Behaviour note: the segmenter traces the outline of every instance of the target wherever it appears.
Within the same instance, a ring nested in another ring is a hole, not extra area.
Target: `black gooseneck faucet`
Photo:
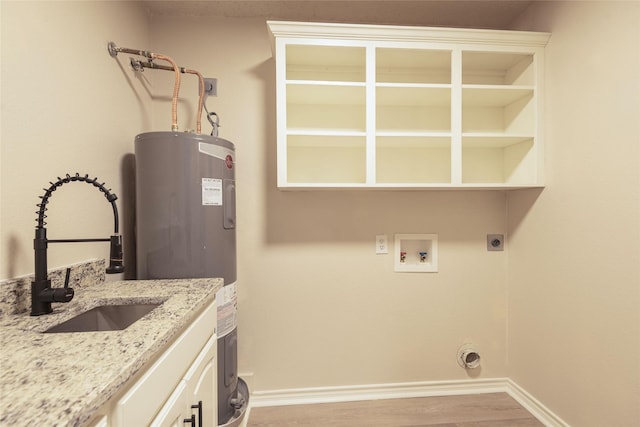
[[[31,284],[31,294],[32,300],[31,315],[35,316],[52,313],[51,302],[65,302],[71,301],[74,295],[74,290],[68,287],[70,270],[68,268],[63,288],[52,288],[47,273],[47,248],[49,243],[88,242],[110,241],[110,261],[105,273],[110,274],[124,272],[122,244],[122,238],[119,232],[118,212],[116,202],[117,196],[104,186],[104,183],[100,184],[97,178],[90,179],[89,175],[81,176],[76,173],[74,177],[68,174],[63,178],[58,177],[58,182],[50,182],[51,186],[45,190],[45,194],[39,197],[43,200],[38,205],[38,215],[34,241],[35,261],[35,277]],[[45,212],[51,195],[56,189],[64,184],[76,181],[85,182],[98,188],[112,205],[114,217],[114,234],[107,238],[71,239],[59,239],[53,240],[47,239],[46,232]]]

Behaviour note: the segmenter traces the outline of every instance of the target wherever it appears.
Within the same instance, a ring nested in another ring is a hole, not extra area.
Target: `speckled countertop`
[[[0,426],[82,426],[139,371],[150,366],[149,362],[155,359],[215,297],[215,293],[222,285],[222,279],[166,280],[98,282],[76,289],[76,295],[70,303],[53,305],[55,313],[32,318],[28,312],[4,314],[0,321]],[[106,304],[155,303],[163,303],[147,315],[122,331],[43,334],[44,330],[96,306]]]

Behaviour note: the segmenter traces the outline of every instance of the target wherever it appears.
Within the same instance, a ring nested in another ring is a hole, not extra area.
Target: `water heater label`
[[[223,204],[222,193],[222,179],[206,178],[202,178],[202,206],[220,206]]]
[[[219,290],[216,295],[217,309],[217,334],[218,338],[224,337],[231,332],[237,327],[237,301],[236,282],[226,285]]]

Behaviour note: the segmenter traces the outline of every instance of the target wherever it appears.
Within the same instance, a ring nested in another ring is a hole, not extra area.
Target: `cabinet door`
[[[216,306],[214,301],[158,359],[142,376],[115,404],[111,419],[112,427],[126,427],[147,425],[152,418],[165,408],[167,400],[172,398],[184,379],[185,373],[191,371],[193,364],[200,359],[204,343],[211,338],[215,339]]]
[[[181,381],[165,404],[150,425],[152,427],[183,427],[189,425],[183,421],[186,419],[190,419],[191,415],[187,405],[188,401],[188,393],[185,381]]]
[[[108,427],[109,425],[108,421],[108,417],[105,415],[103,415],[91,421],[88,425],[88,427]]]
[[[196,425],[199,427],[212,427],[217,426],[217,364],[216,366],[217,340],[215,335],[209,341],[202,351],[185,377],[185,382],[187,389],[187,406],[189,417],[193,413],[196,417]]]
[[[185,426],[196,427],[213,427],[217,425],[217,401],[216,392],[217,388],[216,377],[216,362],[217,340],[215,334],[207,343],[185,375],[153,421],[150,425],[154,427],[181,427]],[[190,422],[193,416],[194,422]]]

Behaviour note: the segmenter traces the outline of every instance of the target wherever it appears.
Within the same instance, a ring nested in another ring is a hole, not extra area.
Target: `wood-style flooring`
[[[419,427],[423,426],[438,427],[539,427],[544,425],[506,393],[485,394],[380,400],[318,404],[252,408],[249,414],[248,427],[299,427],[303,426],[314,427]]]

